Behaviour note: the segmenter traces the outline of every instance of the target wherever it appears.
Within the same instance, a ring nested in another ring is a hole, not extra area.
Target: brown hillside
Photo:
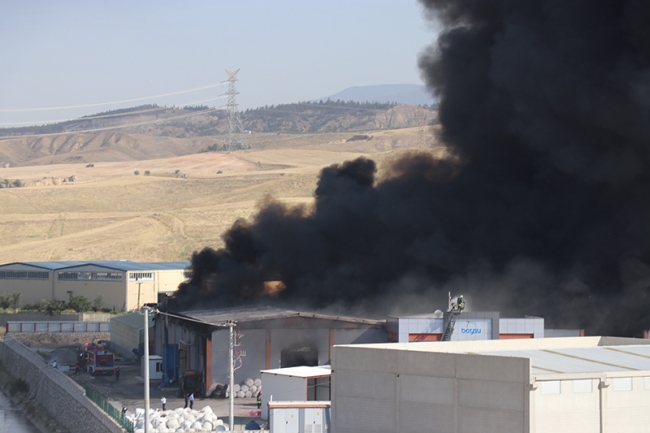
[[[323,167],[365,154],[380,162],[410,148],[431,149],[433,142],[429,128],[411,128],[402,130],[364,132],[372,139],[348,141],[353,133],[301,135],[251,135],[253,150],[224,153],[195,153],[166,157],[170,153],[183,151],[183,145],[199,147],[200,141],[146,137],[136,144],[138,136],[107,134],[88,137],[79,147],[71,137],[32,142],[34,152],[42,156],[35,160],[48,165],[26,165],[0,169],[0,179],[23,179],[30,187],[0,189],[0,263],[23,261],[121,259],[150,261],[189,260],[192,252],[207,246],[218,247],[222,245],[221,235],[238,218],[250,218],[260,202],[270,196],[292,205],[310,205],[318,174]],[[84,163],[49,163],[49,159],[61,158],[62,162],[73,156],[84,157]],[[171,150],[162,148],[161,143],[170,143]],[[101,162],[100,155],[114,160]],[[432,150],[443,156],[445,150]],[[92,161],[95,167],[87,167],[87,161]]]

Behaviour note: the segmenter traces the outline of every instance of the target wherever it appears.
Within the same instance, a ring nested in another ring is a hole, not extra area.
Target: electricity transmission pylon
[[[225,149],[229,152],[238,149],[249,149],[250,147],[243,138],[243,134],[245,133],[238,111],[238,105],[236,101],[236,96],[238,93],[235,89],[236,77],[240,69],[233,72],[226,70],[228,77],[228,90],[227,94],[228,98],[227,106],[228,118],[228,139],[224,146]]]

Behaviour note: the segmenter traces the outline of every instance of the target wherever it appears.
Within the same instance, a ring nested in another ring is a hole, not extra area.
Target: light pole
[[[156,309],[145,305],[140,310],[144,315],[144,390],[145,408],[144,431],[145,433],[149,433],[149,422],[150,400],[149,366],[149,340],[148,333],[149,323],[148,316],[150,310],[154,315],[157,311]]]
[[[234,332],[234,322],[231,322],[228,324],[229,328],[229,391],[229,428],[231,432],[234,431],[234,347],[235,343]]]

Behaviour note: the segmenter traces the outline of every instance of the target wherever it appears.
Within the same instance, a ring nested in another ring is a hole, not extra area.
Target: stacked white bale
[[[249,387],[249,390],[252,394],[256,394],[258,390],[257,386],[253,385]]]
[[[258,387],[260,387],[262,384],[262,380],[260,378],[256,378],[254,381],[254,385]]]
[[[150,412],[150,425],[148,430],[152,433],[159,433],[180,432],[178,433],[221,431],[226,431],[227,429],[222,421],[213,413],[211,408],[208,406],[198,411],[186,408],[180,408],[173,411],[165,411],[155,410]],[[134,424],[136,433],[144,433],[144,410],[140,409],[136,409],[136,415],[126,416]]]
[[[251,378],[247,378],[244,383],[249,387],[253,385],[254,385],[254,380]]]
[[[234,392],[239,392],[241,390],[241,386],[239,384],[235,384],[233,388]]]
[[[249,386],[244,384],[245,385],[241,385],[240,390],[245,393],[248,391],[249,391]]]

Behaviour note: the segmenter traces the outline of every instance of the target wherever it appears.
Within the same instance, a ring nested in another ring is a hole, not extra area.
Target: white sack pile
[[[197,432],[228,431],[228,426],[224,425],[223,421],[218,419],[209,406],[207,406],[198,411],[187,408],[181,408],[163,411],[157,409],[149,411],[150,419],[149,433],[157,433],[180,432],[182,433]],[[144,433],[144,409],[137,408],[134,415],[126,416],[134,425],[134,433]]]
[[[235,384],[233,388],[235,398],[256,398],[258,393],[262,391],[262,382],[260,378],[253,379],[248,377],[242,384]],[[227,399],[230,394],[227,385],[225,395]]]

